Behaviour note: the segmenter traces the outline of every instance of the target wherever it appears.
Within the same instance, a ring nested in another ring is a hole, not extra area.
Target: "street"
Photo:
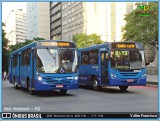
[[[112,87],[104,88],[100,91],[94,91],[90,89],[86,88],[80,88],[77,90],[69,90],[66,95],[63,95],[58,92],[59,91],[41,92],[37,95],[30,95],[27,91],[26,89],[17,89],[19,90],[14,89],[13,85],[11,83],[10,85],[8,81],[2,81],[2,112],[36,112],[157,112],[158,110],[158,87],[156,86],[133,86],[128,88],[128,91],[124,92],[121,92],[118,87]]]

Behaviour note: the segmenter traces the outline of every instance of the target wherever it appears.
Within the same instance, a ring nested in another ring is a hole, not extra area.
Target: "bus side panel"
[[[29,77],[30,70],[30,66],[26,65],[25,66],[21,66],[21,71],[22,69],[21,73],[21,77],[20,75],[21,79],[20,80],[23,87],[27,88],[27,78],[31,79]]]
[[[79,71],[80,75],[79,82],[80,84],[91,85],[92,85],[92,79],[90,79],[94,76],[95,78],[96,76],[99,81],[99,85],[100,83],[100,81],[98,77],[99,77],[98,65],[84,65],[80,67]]]
[[[25,66],[21,66],[21,70],[20,68],[21,72],[20,75],[20,80],[21,86],[26,88],[27,87],[26,80],[26,76],[25,78],[26,73],[25,75],[26,71],[26,67]]]
[[[90,81],[89,77],[88,73],[89,75],[88,70],[89,65],[85,65],[83,66],[81,65],[79,69],[79,75],[80,73],[79,78],[79,83],[82,84],[89,84],[90,82],[88,81]]]

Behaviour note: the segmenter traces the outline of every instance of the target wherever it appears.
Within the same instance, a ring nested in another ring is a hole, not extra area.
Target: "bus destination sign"
[[[66,42],[38,42],[38,46],[42,46],[47,47],[45,46],[56,47],[74,47],[76,46],[72,43]]]
[[[120,49],[132,49],[136,48],[136,45],[133,43],[113,43],[112,46],[113,49],[117,49],[115,48]]]

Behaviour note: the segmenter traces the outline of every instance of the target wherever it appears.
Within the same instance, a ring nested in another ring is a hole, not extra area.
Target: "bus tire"
[[[35,90],[31,90],[33,89],[29,90],[29,94],[31,95],[35,95],[36,94]]]
[[[62,94],[66,94],[67,93],[67,89],[63,90],[60,90],[61,95]]]
[[[119,86],[120,90],[122,91],[126,91],[128,88],[128,86]]]
[[[31,95],[35,95],[36,93],[37,92],[29,87],[29,94]]]
[[[96,91],[100,90],[100,85],[99,87],[97,78],[93,78],[92,81],[92,89]]]
[[[15,77],[14,80],[14,88],[17,89],[18,89],[18,85]]]
[[[30,95],[35,95],[36,93],[36,91],[32,89],[31,89],[29,81],[27,81],[27,88],[29,92]]]

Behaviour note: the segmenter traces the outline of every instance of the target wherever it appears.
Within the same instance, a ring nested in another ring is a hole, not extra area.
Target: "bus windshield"
[[[42,73],[71,73],[76,72],[77,64],[77,54],[76,50],[62,49],[37,49],[37,72]]]
[[[145,67],[144,51],[140,50],[113,50],[115,51],[111,51],[111,67],[117,69],[125,70],[140,69]]]

